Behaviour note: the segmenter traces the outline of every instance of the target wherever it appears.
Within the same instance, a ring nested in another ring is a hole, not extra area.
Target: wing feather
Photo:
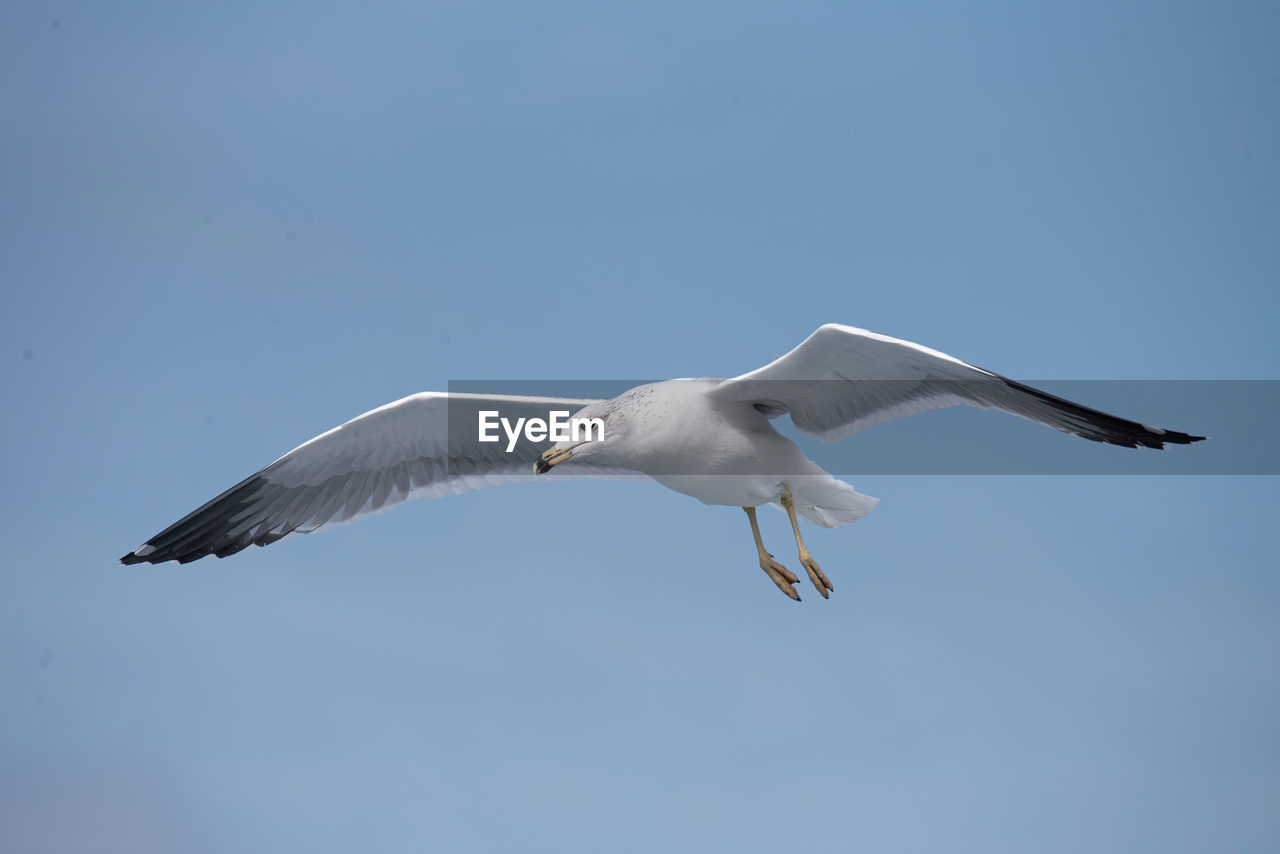
[[[552,409],[574,412],[593,401],[586,399],[491,395],[454,395],[430,392],[414,395],[370,411],[299,446],[179,520],[120,559],[125,564],[174,560],[185,563],[210,555],[224,557],[254,545],[265,545],[296,533],[308,533],[384,511],[410,499],[444,497],[482,488],[533,479],[532,464],[543,447],[521,437],[509,454],[505,437],[494,443],[478,442],[477,420],[480,410],[498,410],[505,418],[547,418]],[[639,477],[638,473],[577,463],[568,471],[557,468],[538,478]]]
[[[750,401],[771,418],[787,411],[799,431],[831,443],[871,426],[924,411],[957,405],[1001,410],[1056,429],[1096,441],[1132,447],[1163,448],[1166,443],[1185,444],[1205,438],[1127,420],[1069,401],[923,346],[852,327],[828,323],[793,350],[758,370],[724,381],[710,393],[721,400]]]

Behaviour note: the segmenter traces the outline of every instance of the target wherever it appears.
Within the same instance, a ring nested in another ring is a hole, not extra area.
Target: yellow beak
[[[542,454],[538,460],[534,462],[534,474],[541,474],[546,472],[559,463],[572,457],[572,449],[566,449],[552,448]]]

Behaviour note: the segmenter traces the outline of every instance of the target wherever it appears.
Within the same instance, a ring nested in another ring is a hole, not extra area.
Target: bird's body
[[[707,378],[674,380],[638,386],[613,399],[591,404],[574,414],[576,418],[603,414],[611,439],[589,449],[592,463],[642,473],[663,486],[709,504],[744,507],[781,502],[781,484],[786,480],[795,496],[798,515],[826,528],[850,523],[866,514],[877,501],[860,494],[810,461],[793,441],[777,431],[763,411],[750,401],[716,399],[713,393],[725,380]],[[578,457],[585,460],[589,455],[579,450]],[[620,433],[624,441],[611,443]]]
[[[712,505],[738,506],[747,510],[762,570],[793,600],[797,578],[764,550],[754,509],[763,504],[779,505],[790,517],[802,564],[824,598],[834,588],[805,548],[796,517],[828,528],[848,524],[864,516],[877,502],[821,469],[769,422],[787,413],[799,432],[833,442],[871,425],[923,411],[959,404],[997,409],[1092,440],[1133,447],[1163,448],[1166,443],[1186,444],[1202,438],[1118,418],[1051,395],[919,345],[851,327],[828,324],[795,349],[764,367],[732,379],[683,379],[643,385],[606,400],[494,395],[417,394],[372,410],[301,445],[169,527],[120,560],[127,564],[228,556],[243,549],[353,520],[414,498],[439,497],[542,475],[643,478]],[[486,413],[515,423],[550,422],[556,413],[572,413],[573,421],[599,421],[601,432],[561,437],[549,447],[527,431],[506,444],[483,438]]]

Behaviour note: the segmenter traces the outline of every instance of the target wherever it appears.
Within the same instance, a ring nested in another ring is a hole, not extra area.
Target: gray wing
[[[831,443],[868,427],[916,413],[956,405],[1001,410],[1056,429],[1096,441],[1131,447],[1163,448],[1165,443],[1187,444],[1204,438],[1119,418],[1039,390],[920,345],[852,327],[828,323],[790,352],[758,370],[722,382],[710,394],[722,400],[751,401],[771,418],[788,412],[799,431]]]
[[[478,417],[481,410],[498,410],[504,418],[546,418],[554,409],[575,412],[593,401],[585,399],[491,395],[463,395],[428,392],[414,395],[372,410],[301,445],[192,512],[120,559],[125,564],[174,560],[185,563],[210,555],[226,557],[252,545],[267,545],[292,534],[309,533],[389,509],[409,499],[441,497],[535,478],[531,466],[547,443],[531,443],[522,436],[509,454],[503,430],[499,429],[500,442],[478,442]],[[639,477],[636,473],[587,464],[556,468],[538,478]]]

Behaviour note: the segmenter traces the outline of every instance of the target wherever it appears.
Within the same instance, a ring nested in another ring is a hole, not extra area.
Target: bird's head
[[[563,433],[551,448],[544,452],[534,463],[534,474],[543,474],[555,466],[570,459],[600,458],[606,449],[606,444],[612,436],[612,428],[620,425],[620,419],[611,417],[614,413],[609,405],[613,401],[598,401],[587,406],[572,415],[563,429]]]

